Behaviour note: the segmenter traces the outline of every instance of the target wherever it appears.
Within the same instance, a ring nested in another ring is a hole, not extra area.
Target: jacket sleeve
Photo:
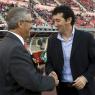
[[[16,80],[17,83],[21,86],[32,91],[41,92],[41,91],[52,90],[55,86],[55,82],[53,78],[48,76],[44,76],[38,73],[35,68],[33,63],[32,62],[30,54],[23,48],[19,47],[15,47],[12,51],[10,55],[11,55],[10,58],[9,73],[11,74],[11,78],[12,76],[14,80]]]
[[[94,37],[90,34],[89,36],[88,34],[88,56],[89,64],[88,69],[84,74],[85,78],[86,77],[88,81],[88,83],[91,78],[94,78],[95,74],[95,41]]]

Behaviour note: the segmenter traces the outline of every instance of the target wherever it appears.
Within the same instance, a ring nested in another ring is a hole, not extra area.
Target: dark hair
[[[72,18],[71,25],[73,26],[75,22],[75,16],[73,10],[68,6],[64,5],[60,5],[60,6],[55,7],[53,11],[52,12],[52,16],[58,14],[59,13],[63,13],[63,17],[66,21],[70,16]]]

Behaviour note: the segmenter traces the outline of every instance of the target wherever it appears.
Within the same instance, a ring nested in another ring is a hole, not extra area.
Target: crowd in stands
[[[79,2],[89,11],[92,11],[92,13],[95,9],[95,2],[92,1],[94,0],[76,0]],[[88,7],[88,5],[89,5],[89,6]]]
[[[57,6],[57,3],[53,0],[41,0],[41,4],[44,5],[53,6]]]
[[[95,15],[91,15],[86,13],[81,7],[72,0],[59,0],[58,2],[62,3],[60,4],[65,4],[69,6],[71,6],[71,7],[74,11],[76,15],[76,25],[77,27],[88,28],[95,28]],[[45,25],[47,22],[49,25],[53,25],[51,18],[51,13],[52,9],[50,10],[43,8],[39,8],[41,7],[37,8],[35,7],[37,3],[33,2],[36,0],[33,0],[33,1],[30,7],[32,7],[33,11],[31,11],[33,15],[33,24],[38,26],[39,25]],[[8,4],[0,2],[0,14],[5,18],[7,14],[7,11],[12,7],[19,6],[16,4]],[[76,0],[82,4],[88,11],[88,1],[89,3],[89,9],[91,12],[93,8],[93,11],[95,7],[92,6],[92,4],[95,4],[95,3],[91,2],[91,0]],[[51,6],[53,7],[59,5],[54,1],[56,0],[39,0],[40,4],[44,6]],[[85,5],[84,3],[85,1]]]

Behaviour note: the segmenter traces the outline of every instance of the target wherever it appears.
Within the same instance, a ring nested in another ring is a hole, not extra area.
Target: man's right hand
[[[55,80],[56,85],[60,84],[59,83],[58,77],[56,73],[53,71],[48,75],[54,78]]]

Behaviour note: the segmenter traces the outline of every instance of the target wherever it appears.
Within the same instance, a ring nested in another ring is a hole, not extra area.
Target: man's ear
[[[19,28],[22,28],[22,22],[20,20],[17,24]]]
[[[68,22],[66,23],[71,23],[72,22],[72,18],[70,17],[69,18],[68,17],[66,21]]]

